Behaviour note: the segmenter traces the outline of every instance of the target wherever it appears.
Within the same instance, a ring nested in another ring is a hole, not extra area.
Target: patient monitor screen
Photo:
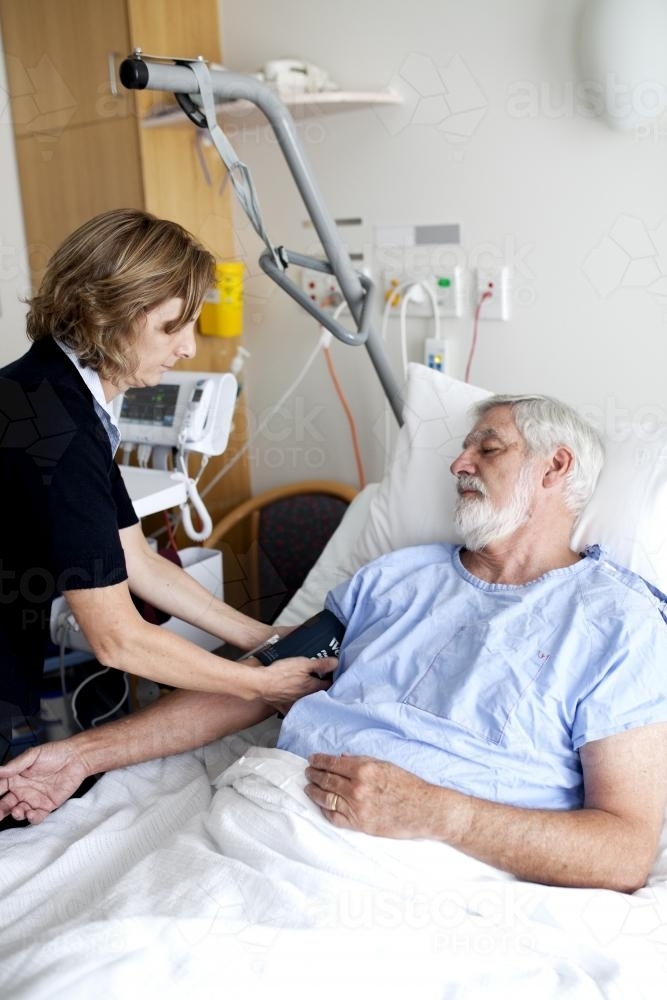
[[[165,427],[172,427],[174,423],[177,402],[180,386],[176,384],[166,384],[153,387],[129,388],[125,393],[122,404],[120,418],[131,423]]]

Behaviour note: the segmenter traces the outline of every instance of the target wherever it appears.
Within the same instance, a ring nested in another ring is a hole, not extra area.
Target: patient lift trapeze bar
[[[253,227],[267,247],[258,260],[263,271],[340,341],[352,346],[365,346],[396,419],[402,424],[402,403],[399,386],[392,371],[381,340],[373,326],[375,288],[372,281],[354,268],[311,172],[290,114],[278,96],[259,79],[225,70],[211,70],[203,59],[187,60],[143,56],[140,49],[120,65],[120,80],[127,89],[146,89],[173,93],[182,109],[197,126],[207,129],[227,169],[236,194]],[[272,246],[264,230],[252,182],[247,167],[240,161],[217,122],[214,103],[241,100],[248,100],[262,111],[272,128],[325,253],[324,260]],[[318,306],[286,273],[289,264],[332,274],[336,277],[357,329],[349,330]],[[191,99],[198,95],[200,104]]]

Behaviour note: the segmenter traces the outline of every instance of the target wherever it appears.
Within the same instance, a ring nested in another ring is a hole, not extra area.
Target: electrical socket
[[[478,304],[483,293],[491,290],[491,297],[484,300],[480,310],[479,316],[483,321],[492,319],[506,321],[510,320],[510,294],[511,286],[509,266],[500,266],[495,268],[478,269],[476,279],[476,300]]]
[[[332,274],[311,269],[299,268],[299,279],[302,290],[325,312],[332,314],[343,300],[343,295],[336,277]],[[363,254],[358,253],[351,256],[352,265],[355,270],[362,273],[370,279],[370,268],[365,264]]]
[[[332,313],[342,300],[342,294],[336,278],[331,274],[310,269],[302,268],[300,272],[301,287],[311,300],[322,309]]]

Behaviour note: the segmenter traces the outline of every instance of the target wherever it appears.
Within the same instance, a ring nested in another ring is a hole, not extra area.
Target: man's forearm
[[[433,809],[422,835],[442,840],[485,863],[511,873],[521,880],[565,886],[602,887],[631,893],[644,884],[653,858],[652,849],[641,850],[641,837],[629,822],[602,810],[586,808],[572,811],[535,810],[502,805],[466,796],[454,791],[436,788],[433,797]]]
[[[644,884],[655,854],[657,835],[639,810],[635,819],[600,808],[586,808],[568,811],[523,808],[495,803],[433,784],[393,764],[372,758],[313,754],[305,774],[309,782],[305,790],[335,824],[384,837],[440,840],[483,862],[510,873],[523,880],[564,886],[599,887],[631,892]]]
[[[273,714],[274,710],[260,700],[250,701],[230,696],[178,690],[168,694],[149,706],[122,719],[79,734],[71,738],[72,746],[81,757],[91,775],[147,760],[201,747],[215,739],[254,724]]]

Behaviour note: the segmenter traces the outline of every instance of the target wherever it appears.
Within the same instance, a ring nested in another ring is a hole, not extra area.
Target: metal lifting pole
[[[213,103],[246,100],[260,108],[270,124],[325,253],[325,261],[279,248],[269,247],[260,257],[260,264],[264,272],[338,339],[352,346],[365,346],[398,423],[402,424],[402,402],[400,388],[393,373],[381,339],[373,325],[374,286],[372,281],[355,269],[334,222],[326,207],[302,148],[294,122],[284,104],[272,90],[256,78],[224,70],[210,70],[202,60],[166,60],[145,56],[138,50],[120,65],[120,80],[127,89],[144,89],[173,93],[189,118],[197,125],[210,130],[214,141],[234,180],[233,168],[239,166],[247,173],[247,168],[236,159],[233,150],[216,123]],[[350,331],[314,303],[285,272],[289,263],[330,273],[335,276],[356,325],[356,331]],[[248,174],[246,181],[250,186],[249,196],[242,201],[247,212],[246,202],[257,211],[255,226],[267,243],[254,201],[251,181]],[[205,110],[192,101],[192,95],[201,95]]]

